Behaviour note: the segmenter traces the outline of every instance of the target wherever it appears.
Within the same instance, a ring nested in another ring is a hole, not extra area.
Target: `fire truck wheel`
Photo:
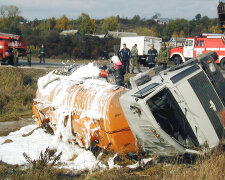
[[[175,65],[181,64],[182,62],[182,58],[178,56],[174,57],[174,61],[173,59]]]
[[[220,65],[223,70],[225,70],[225,58],[224,58],[220,61]]]

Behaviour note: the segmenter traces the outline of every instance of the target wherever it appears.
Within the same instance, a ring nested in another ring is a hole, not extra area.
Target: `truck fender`
[[[219,61],[215,63],[220,63],[223,58],[225,58],[225,56],[219,56]]]
[[[181,57],[183,62],[185,62],[186,61],[183,55],[183,54],[175,52],[176,53],[172,53],[170,57],[171,59],[176,56],[180,56]]]

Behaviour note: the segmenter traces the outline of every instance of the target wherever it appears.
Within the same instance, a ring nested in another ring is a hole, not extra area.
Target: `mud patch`
[[[17,131],[18,130],[22,127],[33,124],[35,124],[35,121],[31,118],[22,118],[24,119],[20,119],[19,121],[1,122],[0,123],[0,136],[6,136],[11,132]]]

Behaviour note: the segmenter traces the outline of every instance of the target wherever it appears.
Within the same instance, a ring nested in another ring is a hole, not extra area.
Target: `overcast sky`
[[[0,0],[0,5],[15,5],[19,7],[22,16],[31,20],[35,18],[42,19],[48,18],[54,16],[58,18],[65,14],[67,17],[75,19],[83,12],[89,14],[93,18],[102,18],[119,15],[121,17],[132,17],[136,14],[140,15],[142,19],[143,18],[151,18],[155,11],[156,12],[160,13],[162,18],[180,18],[193,19],[199,12],[202,16],[206,15],[209,17],[213,18],[217,17],[217,13],[216,8],[219,0]]]

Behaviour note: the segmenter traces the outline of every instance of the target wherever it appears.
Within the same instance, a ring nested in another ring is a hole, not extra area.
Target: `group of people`
[[[113,66],[110,71],[114,76],[116,84],[122,86],[124,83],[124,74],[126,73],[130,73],[130,68],[132,73],[134,73],[134,69],[135,65],[139,73],[140,72],[141,72],[140,68],[140,64],[138,58],[138,53],[137,44],[134,44],[134,45],[131,49],[127,48],[126,44],[123,44],[123,48],[119,51],[118,56],[115,56],[112,58]],[[167,68],[167,64],[169,60],[169,55],[170,55],[169,51],[166,47],[165,43],[164,42],[158,54],[157,50],[154,47],[153,43],[148,51],[147,57],[148,67],[151,68],[155,67],[156,63],[159,66],[163,66],[163,70]],[[131,64],[131,68],[130,67]]]
[[[120,50],[118,55],[124,67],[125,74],[126,73],[130,73],[130,68],[131,70],[131,73],[134,73],[134,68],[136,65],[138,72],[141,72],[140,68],[140,64],[138,58],[138,53],[137,44],[134,44],[134,45],[131,50],[128,48],[127,48],[126,44],[123,44],[123,49]],[[164,70],[165,69],[167,68],[167,64],[169,60],[169,55],[170,55],[169,51],[166,47],[166,45],[164,42],[158,54],[157,50],[154,47],[153,43],[148,51],[147,58],[148,67],[150,68],[155,67],[156,63],[159,66],[163,66]],[[130,67],[131,64],[131,68]]]
[[[170,53],[169,48],[168,50],[165,43],[163,43],[161,48],[158,54],[157,50],[154,47],[154,45],[151,45],[151,47],[148,52],[147,57],[148,55],[147,61],[148,59],[148,67],[151,68],[155,67],[156,63],[159,66],[163,66],[163,69],[167,69],[167,65],[170,57]]]
[[[41,62],[45,63],[45,48],[43,44],[42,45],[40,49],[39,48],[38,56],[40,60],[40,63],[43,63]],[[13,47],[12,54],[13,52],[13,64],[16,65],[18,64],[19,53],[17,49],[18,48]],[[31,62],[32,50],[30,46],[28,46],[27,49],[27,61],[29,66],[31,66]]]
[[[40,63],[43,63],[41,62],[45,63],[45,48],[43,44],[42,44],[39,50],[38,54],[39,60],[40,58]],[[31,60],[32,50],[30,46],[28,46],[27,51],[27,57],[28,65],[31,66]]]

